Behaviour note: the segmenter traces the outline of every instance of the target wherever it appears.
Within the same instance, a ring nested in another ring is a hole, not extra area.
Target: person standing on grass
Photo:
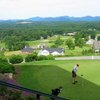
[[[79,67],[79,64],[76,64],[73,69],[72,72],[73,83],[72,81],[73,84],[77,83],[77,79],[76,81],[77,74],[76,73]]]

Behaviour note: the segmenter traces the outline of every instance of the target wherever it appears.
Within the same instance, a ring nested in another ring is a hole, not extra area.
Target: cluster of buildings
[[[29,47],[27,47],[27,46],[20,51],[24,54],[32,54],[30,53],[38,51],[38,55],[40,56],[41,55],[47,56],[50,55],[57,56],[61,56],[65,54],[64,48],[48,48],[46,44],[40,44],[42,45],[38,45],[37,48]],[[90,38],[89,39],[86,43],[88,45],[92,45],[92,47],[93,51],[97,53],[98,52],[100,52],[100,41],[97,41],[97,39],[94,40]]]
[[[64,55],[64,49],[62,48],[42,48],[42,49],[38,51],[38,54],[39,56],[42,55],[46,56],[51,55],[55,56]],[[35,52],[37,50],[30,47],[26,47],[24,48],[20,51],[24,54],[30,54],[34,51]]]
[[[96,35],[95,39],[91,39],[90,35],[89,38],[89,40],[85,43],[88,45],[92,45],[92,47],[93,51],[97,53],[100,52],[100,41],[97,40],[97,36]]]

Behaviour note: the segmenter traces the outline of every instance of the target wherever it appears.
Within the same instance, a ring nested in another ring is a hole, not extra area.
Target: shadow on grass
[[[53,65],[21,65],[20,68],[20,72],[19,76],[18,81],[21,85],[26,87],[29,88],[43,92],[50,94],[51,94],[51,89],[61,86],[63,87],[63,89],[59,95],[60,96],[65,98],[69,98],[71,100],[100,100],[100,86],[97,85],[85,79],[84,80],[84,75],[83,77],[79,77],[78,75],[78,83],[74,85],[73,83],[72,85],[72,79],[71,74],[70,72],[63,69],[57,66]]]

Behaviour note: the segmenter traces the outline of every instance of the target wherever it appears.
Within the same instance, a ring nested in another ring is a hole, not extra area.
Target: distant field
[[[20,50],[18,51],[13,51],[5,52],[5,56],[9,57],[9,56],[13,55],[17,55],[22,54]]]
[[[87,50],[91,49],[91,46],[84,46],[83,48],[75,47],[75,49],[73,50],[69,50],[67,46],[66,44],[65,46],[64,42],[60,47],[65,49],[65,55],[68,56],[81,56],[82,54],[82,50]],[[49,47],[50,47],[54,44],[54,40],[58,37],[56,36],[52,36],[54,37],[50,37],[47,39],[45,39],[33,41],[28,41],[27,43],[32,47],[36,47],[41,44],[45,44]],[[16,52],[13,51],[11,52],[5,52],[5,56],[9,56],[13,54],[21,54],[20,51],[14,51]],[[66,41],[69,37],[70,38],[74,39],[70,36],[60,36],[62,40]]]
[[[27,43],[31,46],[37,46],[37,45],[45,43],[46,44],[50,47],[50,46],[54,44],[53,43],[57,38],[57,36],[55,35],[56,36],[48,37],[48,39],[44,39],[33,41],[28,41]],[[64,41],[69,38],[73,38],[70,36],[60,36],[60,39],[64,40]],[[64,44],[61,45],[64,46]]]
[[[29,88],[38,90],[42,92],[49,93],[49,94],[51,93],[51,89],[59,86],[63,86],[63,89],[60,95],[59,96],[67,98],[67,97],[71,99],[69,100],[99,100],[100,98],[100,61],[98,60],[70,60],[66,61],[39,61],[35,62],[27,63],[23,65],[20,65],[20,72],[18,80],[20,84],[24,86]],[[79,63],[80,65],[78,72],[77,71],[78,77],[78,84],[73,85],[71,82],[72,82],[71,73],[71,71],[73,67],[76,63]],[[83,77],[81,76],[82,74],[83,76]]]

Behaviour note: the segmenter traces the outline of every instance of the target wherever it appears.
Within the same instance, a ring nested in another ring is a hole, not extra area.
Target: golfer
[[[72,71],[72,75],[73,81],[72,82],[73,84],[77,83],[76,76],[78,75],[76,73],[79,67],[79,64],[76,64],[73,69]]]

